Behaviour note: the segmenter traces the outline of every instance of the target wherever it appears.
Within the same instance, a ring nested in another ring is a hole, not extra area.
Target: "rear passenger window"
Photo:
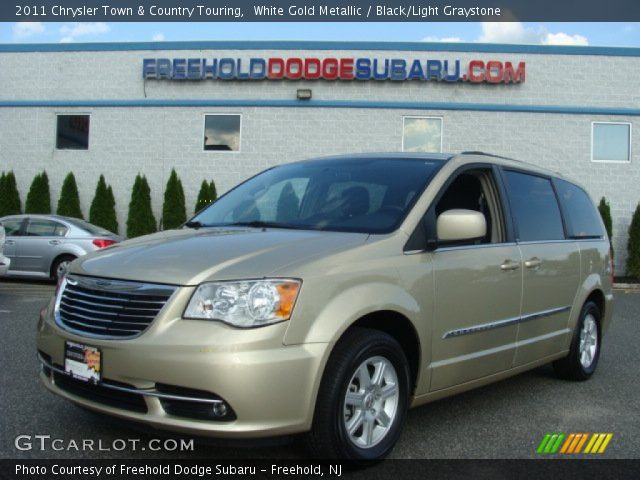
[[[539,176],[512,171],[505,171],[508,187],[508,194],[511,208],[517,227],[519,241],[533,241],[560,240],[565,238],[561,214],[553,188],[550,180]]]
[[[59,223],[51,221],[45,220],[30,220],[27,229],[27,236],[63,236],[67,233],[67,228],[63,225]]]
[[[565,211],[567,218],[569,236],[573,238],[583,238],[604,237],[604,232],[600,218],[588,194],[582,188],[563,180],[557,180],[556,183],[558,194]]]

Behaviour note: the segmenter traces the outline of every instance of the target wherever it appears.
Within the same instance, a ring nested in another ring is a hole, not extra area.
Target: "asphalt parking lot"
[[[637,340],[640,336],[640,291],[618,291],[613,324],[604,342],[598,372],[589,382],[573,383],[556,379],[550,367],[544,367],[489,386],[414,409],[410,412],[406,428],[393,454],[394,458],[537,458],[536,448],[547,432],[612,432],[614,437],[601,458],[640,458],[640,383],[638,379],[640,356]],[[62,444],[89,439],[110,447],[115,439],[139,439],[144,446],[152,438],[166,439],[166,435],[141,430],[83,410],[51,394],[39,383],[35,355],[35,331],[38,313],[52,295],[54,287],[48,283],[0,281],[0,365],[0,402],[2,414],[0,425],[0,458],[183,458],[187,459],[210,458],[301,458],[305,454],[298,441],[282,442],[278,445],[234,444],[196,440],[194,450],[189,452],[137,450],[78,452],[74,450],[17,450],[13,443],[18,435],[46,435],[63,440]]]

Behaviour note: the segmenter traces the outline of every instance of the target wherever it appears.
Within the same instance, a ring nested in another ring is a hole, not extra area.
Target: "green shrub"
[[[628,249],[627,268],[627,274],[640,279],[640,203],[634,212],[629,229]]]
[[[34,178],[27,196],[25,207],[25,213],[42,214],[51,214],[51,205],[49,183],[48,177],[45,170]]]
[[[217,200],[217,193],[215,184],[213,180],[209,183],[205,180],[203,180],[194,211],[196,213],[197,213],[209,205]]]
[[[295,220],[298,216],[300,204],[300,201],[293,188],[291,182],[287,182],[281,191],[277,205],[277,221],[286,223]]]
[[[17,188],[15,176],[12,170],[7,173],[3,172],[0,178],[0,217],[8,215],[19,214],[21,213],[21,204],[18,190]]]
[[[60,196],[57,207],[57,214],[59,215],[83,219],[77,185],[74,175],[70,172],[66,177],[63,183]]]
[[[138,174],[135,179],[132,192],[127,221],[127,236],[130,238],[148,234],[157,231],[155,218],[152,211],[150,189],[146,177]]]
[[[5,207],[4,204],[5,197],[5,193],[6,175],[4,170],[0,176],[0,216],[4,216],[3,212]]]
[[[612,230],[612,218],[611,214],[610,205],[606,200],[605,197],[602,197],[598,206],[598,209],[602,218],[611,246],[611,251],[613,256]]]
[[[186,214],[184,190],[181,181],[173,168],[167,183],[164,198],[162,217],[163,230],[178,228],[181,225],[186,222]]]
[[[97,184],[95,194],[90,207],[89,216],[90,223],[101,227],[114,233],[118,234],[118,224],[115,209],[115,201],[111,187],[107,185],[103,174],[101,175]]]

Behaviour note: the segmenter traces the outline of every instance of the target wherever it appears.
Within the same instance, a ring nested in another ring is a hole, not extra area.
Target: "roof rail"
[[[463,154],[488,156],[517,162],[523,163],[527,163],[520,160],[509,157],[488,153],[480,151],[464,151],[460,153]]]
[[[463,154],[487,156],[492,157],[524,164],[527,165],[532,165],[528,162],[527,162],[509,157],[492,154],[480,151],[464,151],[460,153]],[[541,168],[558,176],[559,177],[563,177],[562,173],[558,171],[553,170],[538,166],[536,167]]]

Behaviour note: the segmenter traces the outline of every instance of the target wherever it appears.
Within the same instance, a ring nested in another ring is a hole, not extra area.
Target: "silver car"
[[[66,269],[69,263],[79,257],[121,241],[121,237],[102,228],[79,219],[53,215],[24,214],[2,217],[0,223],[4,228],[6,235],[4,242],[4,255],[11,261],[5,276],[19,277],[50,278],[56,280]]]
[[[5,238],[5,232],[4,227],[0,224],[0,276],[6,274],[10,264],[10,260],[3,255],[3,249]]]

